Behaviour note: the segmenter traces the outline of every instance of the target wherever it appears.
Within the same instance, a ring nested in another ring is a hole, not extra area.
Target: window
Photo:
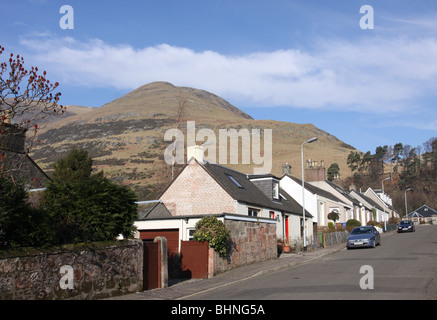
[[[273,199],[279,200],[279,183],[274,183],[273,188]]]
[[[248,211],[248,215],[253,217],[257,217],[259,213],[260,210],[252,208],[249,208]]]
[[[269,211],[269,218],[271,219],[275,219],[275,212],[273,211]]]
[[[229,179],[238,187],[242,189],[244,189],[242,185],[231,175],[226,174]]]
[[[188,233],[188,240],[191,241],[193,240],[193,236],[195,231],[195,229],[189,228],[191,229],[187,229]]]

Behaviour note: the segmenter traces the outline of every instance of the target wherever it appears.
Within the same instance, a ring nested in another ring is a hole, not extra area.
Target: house
[[[353,208],[351,209],[346,211],[346,215],[345,220],[343,223],[350,219],[355,219],[355,217],[358,217],[361,211],[362,203],[361,205],[360,201],[353,197],[350,193],[350,191],[355,189],[352,185],[349,191],[347,191],[335,183],[331,181],[327,180],[325,180],[326,186],[330,186],[325,189],[329,191],[335,195],[340,199],[351,206]]]
[[[353,217],[355,219],[361,222],[362,225],[366,225],[370,220],[374,220],[378,222],[384,222],[383,208],[379,205],[372,199],[361,193],[353,189],[349,193],[351,197],[355,198],[360,204],[360,210],[359,214]]]
[[[385,212],[385,216],[381,219],[387,224],[390,218],[390,217],[397,218],[401,217],[397,210],[393,207],[391,198],[388,194],[384,193],[380,190],[373,190],[373,189],[369,187],[364,194],[366,196],[374,201],[379,207],[383,209],[383,216]]]
[[[202,152],[192,151],[196,158],[191,157],[188,163],[182,171],[165,190],[160,198],[173,216],[192,216],[218,214],[224,213],[257,218],[271,219],[277,222],[277,238],[283,238],[289,236],[296,236],[300,235],[299,225],[302,214],[302,207],[280,187],[280,179],[273,175],[269,174],[248,175],[220,165],[203,161]],[[306,219],[311,220],[312,216],[308,213]]]
[[[330,211],[336,210],[339,215],[338,223],[344,223],[348,220],[354,215],[355,207],[359,206],[359,203],[352,197],[346,191],[336,184],[328,180],[324,180],[312,181],[308,181],[309,184],[321,189],[331,194],[331,199],[337,201],[338,205],[335,207],[331,207]]]
[[[138,232],[138,237],[142,239],[152,239],[159,235],[167,238],[169,251],[175,254],[181,250],[181,241],[187,241],[191,239],[197,222],[204,216],[215,216],[225,224],[231,232],[236,249],[229,263],[233,267],[277,257],[276,240],[284,238],[301,238],[303,218],[302,206],[280,187],[280,178],[270,174],[249,175],[220,165],[208,162],[203,160],[203,152],[196,146],[187,148],[189,161],[182,170],[167,187],[159,198],[159,202],[164,206],[168,212],[156,213],[157,207],[139,217],[135,222]],[[312,225],[312,216],[307,210],[305,218],[307,225]]]
[[[333,211],[337,211],[342,219],[344,219],[346,209],[351,209],[352,207],[339,199],[329,192],[311,184],[310,182],[305,182],[304,194],[305,200],[305,208],[313,217],[312,221],[314,225],[307,225],[309,231],[311,229],[317,230],[328,226],[328,214]],[[280,185],[283,190],[298,202],[298,204],[302,206],[302,180],[288,174],[284,174],[280,181]]]
[[[421,223],[429,223],[436,224],[437,222],[437,211],[433,209],[426,205],[424,205],[419,208],[411,212],[407,215],[407,218],[412,220],[415,224]]]

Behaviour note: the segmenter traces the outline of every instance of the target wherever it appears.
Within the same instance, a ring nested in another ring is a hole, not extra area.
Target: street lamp
[[[413,188],[409,188],[405,190],[405,214],[406,212],[405,219],[409,218],[408,217],[408,213],[407,204],[407,191],[411,191],[412,189]]]
[[[304,164],[303,145],[306,143],[311,143],[319,139],[316,137],[314,137],[310,139],[301,144],[301,154],[302,174],[302,198],[303,218],[303,242],[304,252],[308,251],[307,250],[306,239],[306,230],[305,211],[305,201],[304,182]]]
[[[384,189],[384,182],[388,180],[391,180],[391,177],[389,177],[382,180],[382,192],[381,199],[383,202],[384,218],[384,232],[386,232],[387,228],[386,229],[386,224],[387,218],[385,212],[385,202],[383,198],[385,194]]]

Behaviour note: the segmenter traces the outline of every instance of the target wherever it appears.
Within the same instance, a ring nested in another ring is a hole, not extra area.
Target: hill
[[[328,133],[310,124],[299,124],[270,120],[256,120],[225,100],[207,91],[185,87],[177,87],[167,82],[156,82],[143,86],[99,108],[82,108],[75,114],[47,124],[38,136],[40,143],[34,146],[31,156],[49,175],[54,162],[73,148],[85,148],[94,160],[95,170],[103,170],[112,179],[122,184],[131,186],[136,190],[141,200],[156,198],[164,187],[171,181],[172,169],[164,160],[164,151],[170,143],[163,140],[166,130],[177,128],[186,134],[187,121],[195,121],[197,131],[203,128],[213,129],[218,138],[218,129],[273,129],[273,167],[271,173],[280,176],[282,172],[282,165],[286,162],[290,163],[293,175],[300,176],[300,144],[313,136],[319,137],[318,141],[305,147],[305,158],[319,161],[324,160],[325,166],[329,167],[334,162],[338,163],[344,176],[350,173],[346,163],[348,154],[355,149]],[[253,173],[254,165],[228,164],[224,165],[246,173]],[[175,165],[175,174],[183,165]]]

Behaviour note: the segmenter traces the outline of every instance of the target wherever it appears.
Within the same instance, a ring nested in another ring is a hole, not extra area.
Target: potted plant
[[[289,253],[291,252],[291,248],[290,239],[288,238],[286,238],[283,246],[283,252],[285,253]]]

